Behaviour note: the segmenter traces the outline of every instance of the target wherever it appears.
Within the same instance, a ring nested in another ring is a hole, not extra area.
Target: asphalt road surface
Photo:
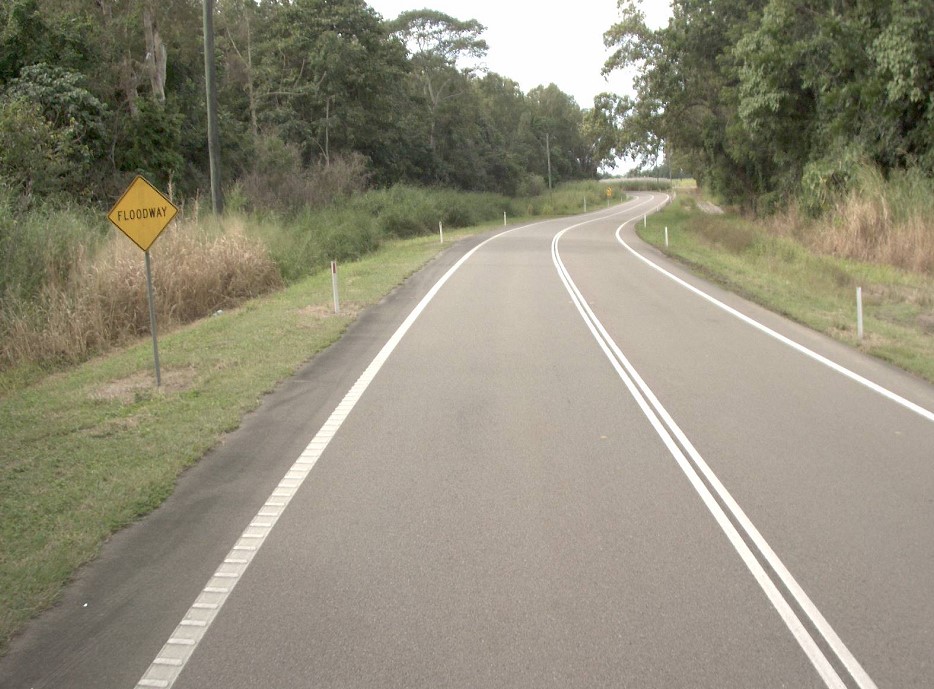
[[[631,226],[666,200],[662,195],[640,194],[631,202],[575,218],[542,222],[459,243],[359,320],[343,340],[271,395],[237,432],[186,475],[165,507],[108,542],[99,561],[83,570],[61,605],[32,624],[0,663],[0,686],[73,688],[546,687],[770,688],[774,687],[931,688],[934,682],[934,388],[693,278],[636,238]]]

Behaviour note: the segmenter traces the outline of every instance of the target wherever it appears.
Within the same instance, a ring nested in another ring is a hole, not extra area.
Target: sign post
[[[147,285],[147,291],[149,310],[150,322],[153,344],[154,360],[156,383],[157,388],[161,386],[161,375],[158,348],[156,318],[152,277],[150,252],[147,249],[144,253],[145,257],[145,262]]]
[[[108,214],[108,219],[140,248],[144,251],[147,283],[147,290],[155,365],[156,385],[161,387],[161,376],[158,349],[156,318],[149,248],[178,212],[178,208],[142,176],[137,176]]]

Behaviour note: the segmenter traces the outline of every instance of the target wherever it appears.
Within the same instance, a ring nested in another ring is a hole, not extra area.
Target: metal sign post
[[[156,384],[157,388],[161,386],[161,375],[158,348],[157,331],[156,316],[151,266],[150,252],[148,250],[144,252],[145,254],[145,263],[147,283],[147,289],[151,331],[152,335],[154,358]]]

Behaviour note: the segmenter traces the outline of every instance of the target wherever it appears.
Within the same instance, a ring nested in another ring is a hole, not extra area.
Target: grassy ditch
[[[257,406],[262,395],[339,337],[359,310],[375,303],[440,250],[436,236],[387,241],[379,252],[341,267],[342,315],[332,315],[330,273],[323,270],[271,295],[252,300],[241,307],[178,329],[160,338],[163,386],[155,391],[149,340],[32,383],[12,386],[0,398],[0,580],[0,654],[12,636],[28,619],[52,604],[76,568],[94,558],[105,538],[156,507],[169,495],[180,472],[198,460],[226,432],[237,427],[243,414]],[[470,232],[446,232],[446,241]]]
[[[690,265],[708,278],[766,307],[928,380],[934,382],[934,277],[924,272],[914,272],[887,265],[816,253],[792,236],[770,232],[766,226],[731,214],[713,215],[699,212],[694,195],[679,195],[676,201],[662,212],[649,218],[647,227],[637,226],[639,235],[672,256]],[[857,339],[856,288],[862,287],[864,308],[864,339]],[[669,228],[669,248],[664,249],[664,229]]]

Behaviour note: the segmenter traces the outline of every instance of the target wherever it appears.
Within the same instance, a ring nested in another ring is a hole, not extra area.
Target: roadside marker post
[[[863,315],[862,298],[861,287],[857,287],[857,335],[859,340],[863,339],[864,332],[863,325]]]
[[[503,213],[504,227],[507,225],[507,215],[505,210]]]
[[[338,282],[337,275],[337,262],[332,260],[331,263],[332,289],[335,315],[340,313],[339,302]]]
[[[668,228],[666,225],[664,232],[665,244],[666,248],[670,247],[669,246],[669,239]]]
[[[158,349],[157,328],[151,265],[150,248],[157,238],[178,213],[178,208],[146,179],[138,175],[115,204],[107,216],[111,223],[144,251],[150,321],[153,345],[156,386],[161,387],[161,374]]]
[[[439,227],[440,243],[443,243],[443,226],[441,221],[439,221]]]

